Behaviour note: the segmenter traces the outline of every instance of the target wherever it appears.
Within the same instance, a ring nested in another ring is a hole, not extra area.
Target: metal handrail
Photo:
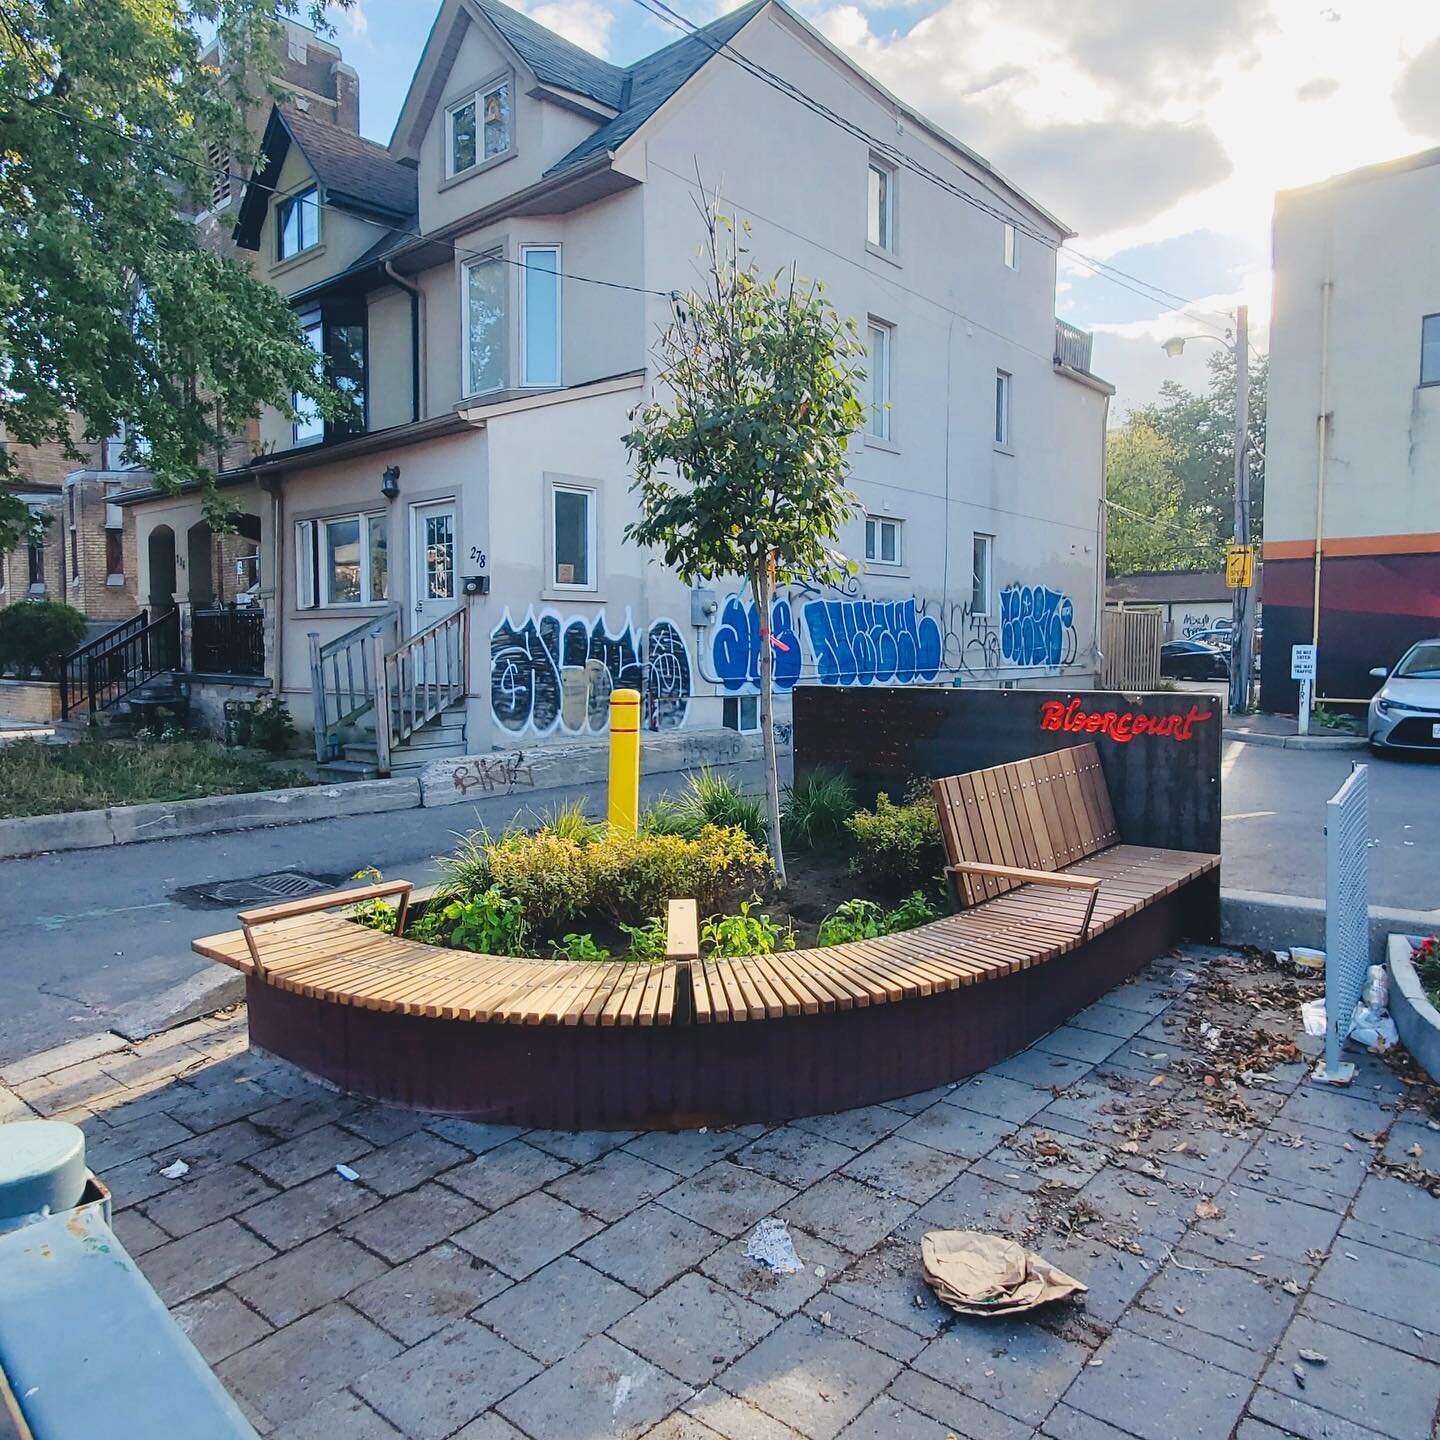
[[[368,619],[322,645],[318,632],[308,632],[316,757],[320,763],[330,758],[331,742],[345,726],[352,725],[376,705],[378,680],[383,670],[373,659],[377,646],[383,647],[385,628],[392,623],[398,625],[398,606]]]
[[[85,677],[87,661],[100,653],[116,649],[123,641],[144,629],[148,623],[148,611],[143,609],[137,615],[125,620],[66,654],[61,661],[59,678],[61,718],[68,718],[70,710],[78,705],[81,682]]]
[[[79,696],[70,693],[69,680],[83,678],[84,692],[90,714],[108,709],[155,677],[178,668],[180,661],[180,614],[178,608],[172,609],[136,628],[134,620],[100,638],[110,643],[98,648],[89,648],[79,662],[80,677],[66,676],[64,716],[79,705]]]
[[[468,611],[463,606],[406,639],[387,653],[375,644],[375,670],[384,676],[387,704],[376,709],[376,741],[379,769],[388,771],[393,748],[403,743],[417,730],[469,693]]]

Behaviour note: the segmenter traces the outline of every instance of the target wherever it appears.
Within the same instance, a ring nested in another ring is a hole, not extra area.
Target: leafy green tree
[[[1122,427],[1106,436],[1106,496],[1108,504],[1106,543],[1106,572],[1113,576],[1145,571],[1209,568],[1223,563],[1223,549],[1186,509],[1175,447],[1146,419],[1131,415]]]
[[[793,272],[765,277],[750,263],[742,265],[734,224],[710,205],[704,212],[708,239],[708,272],[704,291],[683,296],[657,346],[659,397],[636,408],[625,442],[635,465],[640,519],[626,528],[626,537],[658,551],[686,583],[740,575],[750,587],[760,620],[759,717],[765,756],[768,841],[778,880],[785,880],[773,722],[772,604],[776,587],[801,579],[836,581],[855,568],[834,546],[858,503],[846,486],[848,437],[861,427],[864,411],[856,389],[864,374],[856,362],[864,354],[852,321],[842,321],[816,283],[798,282]]]
[[[203,209],[213,175],[210,146],[242,167],[254,156],[244,112],[256,99],[248,77],[275,75],[281,17],[299,12],[300,0],[0,0],[0,425],[19,447],[57,441],[79,462],[71,434],[72,414],[92,442],[124,431],[130,438],[126,459],[149,467],[161,489],[202,485],[215,524],[226,524],[225,507],[215,500],[211,465],[227,432],[271,404],[287,409],[297,392],[327,415],[343,402],[326,383],[286,301],[239,262],[207,247],[185,213]],[[0,451],[0,552],[34,532],[12,485],[22,478],[13,455]],[[210,36],[218,36],[227,63],[224,77],[201,57]],[[323,26],[325,4],[318,0],[305,13]]]

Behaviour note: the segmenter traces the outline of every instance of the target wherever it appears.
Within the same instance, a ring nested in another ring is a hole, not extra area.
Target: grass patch
[[[118,741],[86,738],[72,744],[52,745],[28,739],[0,747],[0,819],[101,809],[109,806],[183,800],[310,784],[303,772],[277,769],[263,756],[243,751],[223,751],[204,741]]]

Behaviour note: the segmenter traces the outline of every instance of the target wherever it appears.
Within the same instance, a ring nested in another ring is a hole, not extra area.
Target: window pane
[[[888,249],[891,245],[891,233],[890,198],[891,176],[889,171],[881,166],[873,164],[869,167],[868,184],[868,217],[867,238],[869,243]]]
[[[1011,269],[1016,267],[1016,230],[1014,225],[1006,223],[1004,227],[1004,264]]]
[[[870,412],[868,430],[870,434],[879,438],[887,438],[889,433],[889,412],[887,407],[890,395],[889,356],[890,332],[886,327],[872,324],[869,329],[869,346]]]
[[[376,603],[389,598],[388,581],[387,530],[385,518],[381,516],[372,516],[367,519],[369,554],[369,602]]]
[[[508,84],[502,84],[484,95],[484,153],[486,158],[502,153],[510,148],[510,116]]]
[[[425,579],[426,599],[448,599],[454,597],[454,552],[453,515],[447,512],[425,517]]]
[[[472,100],[450,112],[451,132],[451,174],[457,174],[474,165],[477,159],[476,102]]]
[[[973,539],[972,564],[972,593],[971,608],[973,614],[989,614],[990,570],[990,537],[976,535]]]
[[[527,385],[551,385],[560,383],[558,250],[537,248],[524,251],[524,344],[525,372],[523,383]]]
[[[313,403],[298,394],[292,395],[292,402],[297,412],[297,419],[294,426],[294,439],[296,444],[323,438],[325,423]],[[302,319],[303,336],[319,358],[323,353],[323,329],[319,315],[315,314]]]
[[[554,493],[554,510],[555,584],[587,585],[591,584],[589,546],[589,514],[590,496],[588,492],[556,489]]]
[[[1008,442],[1009,376],[1003,372],[997,372],[995,387],[995,443],[1003,445]]]
[[[1423,321],[1421,383],[1440,383],[1440,314],[1425,317]]]
[[[898,526],[892,523],[881,523],[880,530],[881,551],[880,556],[881,561],[887,563],[894,563],[897,559],[897,546]]]
[[[499,258],[482,261],[470,266],[467,271],[468,305],[469,387],[471,394],[504,388],[505,380],[505,265]]]
[[[317,192],[313,186],[279,203],[277,214],[279,245],[279,258],[284,259],[317,243],[319,228],[319,212]]]
[[[877,551],[876,547],[875,522],[868,518],[865,523],[865,556],[867,560],[875,560]]]
[[[361,580],[360,522],[358,518],[326,522],[325,529],[326,550],[325,555],[329,604],[359,603],[362,597]]]
[[[363,433],[365,426],[365,384],[366,328],[363,323],[332,324],[328,329],[327,343],[330,378],[336,390],[350,401],[350,408],[335,417],[331,423],[333,432],[342,436]]]

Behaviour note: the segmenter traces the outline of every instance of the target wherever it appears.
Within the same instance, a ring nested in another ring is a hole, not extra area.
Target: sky
[[[1079,234],[1061,253],[1056,313],[1096,334],[1093,368],[1117,385],[1115,416],[1153,399],[1166,378],[1203,386],[1211,343],[1188,344],[1179,360],[1166,359],[1159,345],[1169,336],[1227,335],[1236,304],[1249,305],[1252,343],[1265,350],[1270,302],[1270,224],[1275,192],[1440,144],[1440,0],[981,0],[907,0],[862,4],[841,0],[789,0],[793,7],[881,83],[979,153]],[[357,0],[335,18],[338,42],[361,76],[362,130],[386,143],[439,0]],[[634,0],[511,0],[542,23],[615,63],[624,64],[675,39],[678,33]],[[700,24],[730,6],[725,0],[670,0],[674,9]],[[1123,283],[1096,273],[1096,261],[1125,272]],[[1154,286],[1173,298],[1157,303]]]

